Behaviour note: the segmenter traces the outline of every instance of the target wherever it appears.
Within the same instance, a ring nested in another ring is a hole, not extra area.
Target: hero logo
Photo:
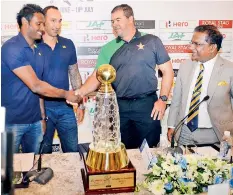
[[[171,62],[174,63],[181,63],[186,60],[188,59],[181,59],[175,58],[177,59],[172,59]]]
[[[18,31],[18,24],[16,23],[2,23],[1,26],[1,30],[4,31]]]
[[[170,20],[166,22],[166,28],[177,27],[188,27],[189,25],[190,24],[186,21],[187,22],[181,21],[183,22],[174,21],[170,21]]]
[[[107,41],[108,40],[108,36],[106,35],[91,35],[87,34],[84,38],[84,42],[87,42],[96,41],[94,42],[99,41]]]

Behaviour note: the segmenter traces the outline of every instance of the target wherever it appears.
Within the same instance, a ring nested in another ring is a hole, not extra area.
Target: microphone
[[[13,132],[7,132],[5,131],[1,133],[1,186],[2,194],[6,194],[10,195],[14,194],[14,189],[12,181],[13,181],[13,157],[14,149],[13,145],[14,141],[14,137]],[[5,117],[4,120],[5,122]]]
[[[178,153],[183,154],[183,151],[179,146],[175,147],[175,136],[178,131],[178,129],[182,126],[183,126],[184,123],[186,119],[187,118],[191,115],[190,114],[189,112],[177,125],[174,130],[174,131],[172,135],[171,142],[171,147],[168,148],[168,152],[171,152],[172,154],[174,153]],[[194,110],[198,107],[201,105],[199,104],[201,104],[209,99],[209,96],[208,95],[206,96],[195,106],[194,106],[193,110]]]
[[[52,178],[54,174],[53,175],[53,171],[52,169],[48,167],[42,168],[42,152],[45,145],[47,146],[48,145],[44,144],[44,139],[41,143],[39,152],[39,156],[37,170],[30,171],[26,174],[28,178],[32,177],[33,175],[33,177],[32,181],[33,180],[40,184],[45,184]]]

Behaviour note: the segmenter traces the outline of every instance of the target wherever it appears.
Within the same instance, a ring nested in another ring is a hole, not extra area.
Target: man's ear
[[[129,19],[131,23],[134,23],[134,17],[132,16],[130,16]]]
[[[22,21],[22,25],[28,25],[29,23],[27,19],[23,17],[21,20]]]
[[[210,47],[210,52],[213,53],[216,49],[217,51],[217,44],[211,44]]]

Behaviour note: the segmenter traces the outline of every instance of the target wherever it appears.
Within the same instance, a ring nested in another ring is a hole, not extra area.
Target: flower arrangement
[[[184,155],[186,156],[176,154],[175,156],[170,155],[172,154],[167,154],[167,156],[158,155],[153,160],[153,164],[149,170],[149,173],[145,174],[146,178],[142,184],[142,186],[150,191],[155,195],[172,194],[174,195],[179,194],[196,194],[204,192],[207,192],[208,185],[217,184],[225,182],[229,182],[231,175],[232,165],[215,157],[215,158],[208,157],[197,155]],[[230,183],[233,181],[230,179]]]

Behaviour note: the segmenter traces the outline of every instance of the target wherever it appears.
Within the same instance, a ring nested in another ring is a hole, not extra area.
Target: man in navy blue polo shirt
[[[61,30],[62,21],[62,17],[57,7],[53,6],[49,6],[44,8],[45,20],[45,33],[43,36],[43,40],[40,45],[46,50],[46,54],[49,59],[49,71],[44,74],[44,80],[52,85],[65,90],[69,90],[69,76],[73,90],[80,88],[82,83],[81,78],[78,67],[75,47],[72,41],[58,35]],[[64,152],[77,152],[78,137],[77,130],[77,122],[72,106],[68,105],[64,99],[45,98],[45,107],[46,115],[48,118],[47,123],[46,121],[47,127],[46,132],[44,138],[45,146],[42,153],[52,153],[52,146],[54,132],[56,128],[60,139],[62,150]],[[77,115],[80,123],[83,117],[84,110],[79,107],[77,110]]]
[[[77,102],[81,99],[73,93],[75,92],[56,88],[41,80],[46,69],[47,59],[45,58],[44,51],[35,44],[35,40],[41,39],[42,33],[44,26],[44,15],[41,7],[33,4],[27,4],[21,9],[17,15],[17,20],[20,30],[18,35],[5,42],[1,49],[1,92],[2,106],[6,107],[6,131],[13,131],[15,136],[14,139],[14,146],[15,152],[19,152],[19,145],[22,144],[22,151],[26,153],[29,152],[33,152],[38,153],[40,144],[43,138],[42,125],[41,119],[44,117],[41,113],[38,94],[50,97],[63,98],[73,102]]]
[[[135,148],[140,146],[145,137],[150,147],[156,146],[159,141],[161,130],[160,120],[162,119],[165,111],[167,98],[172,85],[174,75],[170,59],[160,39],[156,36],[141,33],[136,28],[134,22],[134,16],[132,8],[125,4],[114,7],[111,13],[112,28],[118,37],[112,41],[103,46],[98,57],[96,68],[97,68],[103,64],[111,64],[116,70],[116,79],[113,83],[113,87],[116,92],[119,107],[120,119],[120,126],[122,142],[125,144],[126,148]],[[82,87],[76,93],[82,96],[98,88],[99,84],[98,80],[96,79],[96,69],[95,70]],[[155,75],[155,70],[156,64],[163,74],[162,79],[162,84],[159,99],[156,94],[158,81]]]

